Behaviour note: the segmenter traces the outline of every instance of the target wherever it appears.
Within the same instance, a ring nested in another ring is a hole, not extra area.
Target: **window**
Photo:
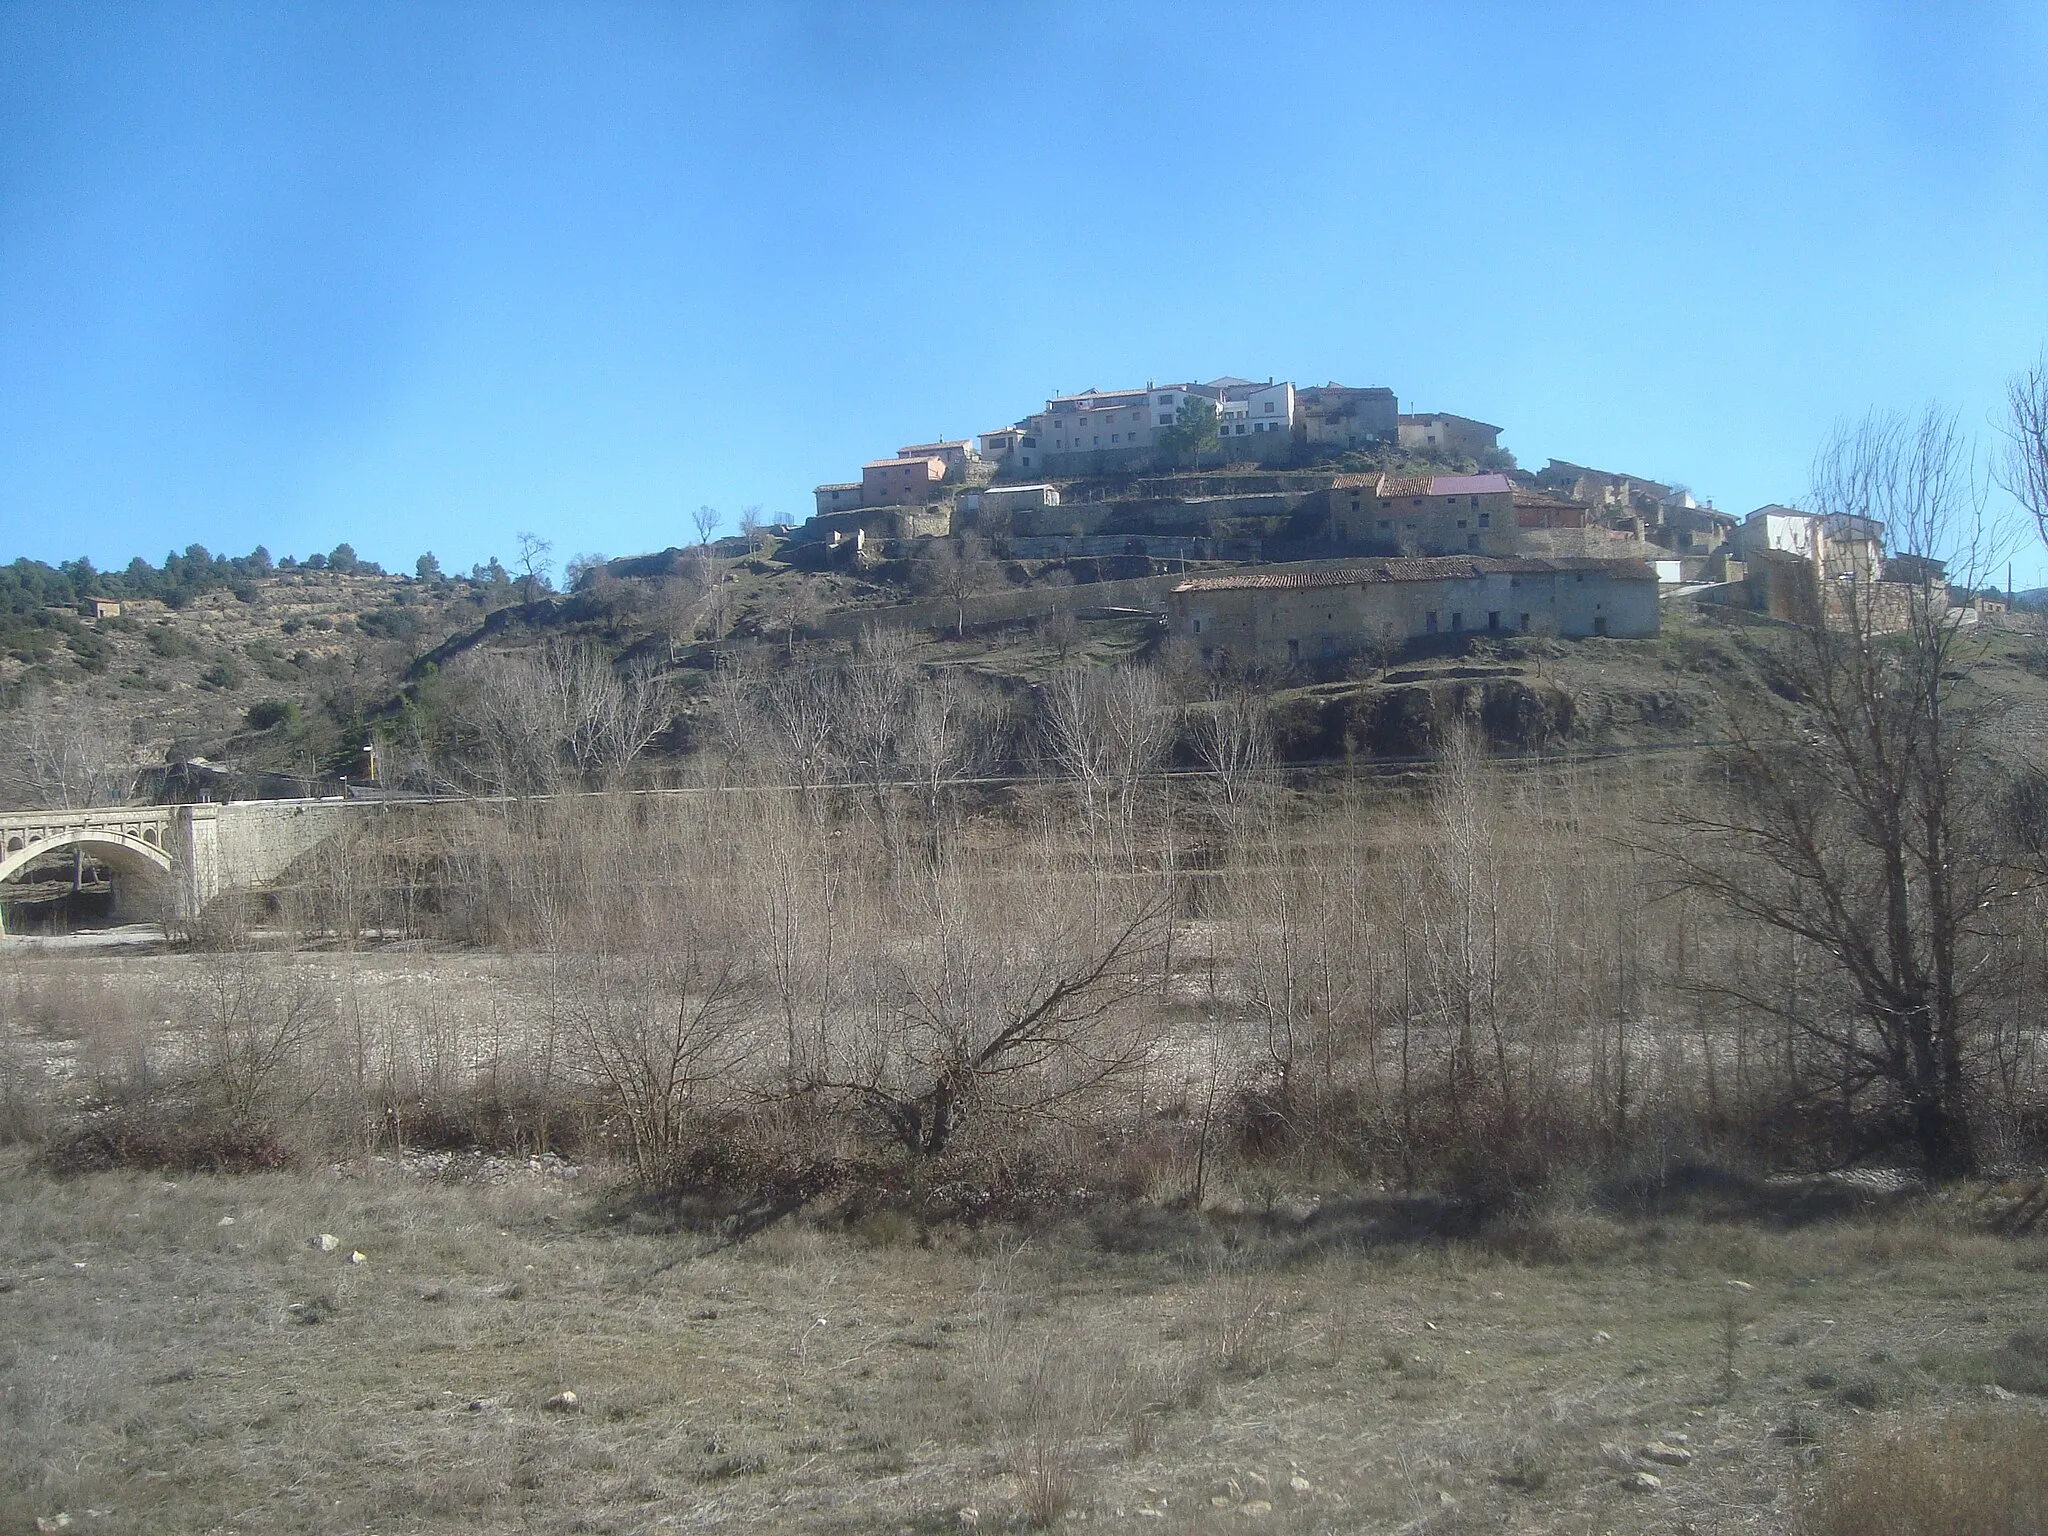
[[[1121,438],[1121,434],[1111,433],[1111,440],[1112,444],[1120,443]]]
[[[1498,611],[1489,611],[1487,627],[1490,631],[1496,631],[1500,629],[1500,620],[1501,616]]]
[[[1463,519],[1458,519],[1455,526],[1460,530],[1467,528],[1467,520]]]
[[[1437,633],[1439,627],[1437,610],[1429,610],[1425,616],[1425,628],[1427,633]]]
[[[1520,615],[1519,627],[1521,631],[1528,632],[1531,627],[1531,615],[1525,612]]]
[[[1608,636],[1608,621],[1606,616],[1600,615],[1594,618],[1594,635],[1602,637]]]
[[[1390,531],[1392,526],[1392,519],[1379,519],[1377,528],[1381,531]]]
[[[1020,446],[1030,448],[1038,446],[1037,441],[1034,437],[1026,437],[1020,438]]]
[[[1264,410],[1268,413],[1272,413],[1276,411],[1276,402],[1268,400],[1264,405]]]
[[[1290,638],[1287,642],[1289,663],[1298,663],[1301,658],[1300,640]]]
[[[1478,519],[1479,526],[1482,528],[1490,527],[1490,513],[1481,513]]]
[[[1161,414],[1158,419],[1158,426],[1169,426],[1173,423],[1173,418],[1171,414]]]
[[[1462,630],[1462,611],[1453,611],[1451,618],[1451,628],[1453,632]]]
[[[1468,534],[1467,545],[1468,551],[1477,551],[1480,547],[1480,540],[1477,533]]]
[[[1174,397],[1170,395],[1162,395],[1158,397],[1157,402],[1160,406],[1169,406],[1173,404]]]
[[[1202,632],[1202,621],[1198,616],[1192,620],[1192,633],[1199,634]]]

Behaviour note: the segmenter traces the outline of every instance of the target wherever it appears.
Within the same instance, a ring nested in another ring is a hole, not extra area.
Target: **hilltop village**
[[[72,800],[80,760],[144,797],[306,794],[315,782],[438,787],[475,738],[490,659],[568,647],[646,693],[641,747],[672,765],[715,737],[716,678],[806,666],[895,631],[1033,713],[1052,675],[1152,657],[1192,696],[1226,679],[1248,683],[1290,711],[1282,752],[1305,762],[1356,750],[1398,758],[1430,751],[1446,721],[1478,707],[1501,746],[1656,740],[1701,729],[1720,707],[1712,678],[1673,672],[1656,636],[1806,618],[1820,605],[1885,625],[1934,601],[1966,621],[2025,627],[1992,592],[1949,591],[1940,563],[1890,549],[1881,523],[1769,504],[1739,518],[1650,477],[1552,459],[1532,472],[1500,446],[1501,427],[1455,412],[1403,413],[1391,388],[1225,378],[1068,395],[977,437],[909,443],[814,491],[815,511],[799,525],[743,515],[739,534],[717,538],[718,513],[703,508],[694,541],[650,554],[570,559],[557,591],[541,543],[463,574],[443,573],[430,553],[410,576],[385,574],[340,545],[330,556],[224,558],[199,549],[116,573],[18,562],[0,573],[0,692],[25,770],[0,795],[24,807]]]
[[[1938,564],[1888,555],[1882,525],[1770,504],[1739,518],[1654,479],[1553,459],[1531,473],[1499,446],[1500,426],[1452,413],[1403,413],[1393,389],[1226,378],[1054,396],[1037,412],[973,438],[907,444],[862,466],[859,479],[818,485],[811,519],[783,529],[784,558],[854,570],[912,552],[927,540],[976,540],[997,560],[1091,562],[1124,577],[1181,574],[1161,608],[1172,629],[1195,642],[1204,660],[1279,665],[1321,661],[1433,636],[1476,633],[1641,639],[1658,633],[1661,597],[1680,595],[1791,618],[1819,575],[1867,583],[1940,581]],[[1986,597],[1970,613],[2002,611]]]

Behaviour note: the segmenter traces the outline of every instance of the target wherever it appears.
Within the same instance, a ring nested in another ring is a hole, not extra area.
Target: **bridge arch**
[[[110,869],[123,884],[130,884],[151,905],[169,909],[175,892],[175,862],[163,846],[161,830],[151,825],[134,834],[116,828],[87,826],[60,829],[33,841],[11,830],[0,845],[0,883],[11,881],[36,864],[69,850],[79,850]]]

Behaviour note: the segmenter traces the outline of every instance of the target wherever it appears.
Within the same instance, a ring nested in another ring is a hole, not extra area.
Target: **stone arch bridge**
[[[227,887],[257,888],[281,875],[292,862],[333,833],[341,817],[375,803],[335,799],[124,807],[103,810],[0,812],[0,883],[17,880],[33,867],[54,862],[66,854],[90,859],[114,873],[117,900],[126,915],[191,919]]]

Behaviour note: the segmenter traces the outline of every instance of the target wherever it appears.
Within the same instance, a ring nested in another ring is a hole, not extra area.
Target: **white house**
[[[1203,399],[1217,407],[1219,432],[1227,441],[1223,455],[1265,460],[1283,456],[1291,442],[1296,413],[1295,390],[1289,381],[1259,383],[1227,376],[1206,383],[1187,383],[1112,391],[1093,390],[1049,399],[1044,410],[1020,421],[1015,463],[1018,469],[1082,474],[1149,464],[1158,451],[1160,433],[1175,426],[1190,399]]]

